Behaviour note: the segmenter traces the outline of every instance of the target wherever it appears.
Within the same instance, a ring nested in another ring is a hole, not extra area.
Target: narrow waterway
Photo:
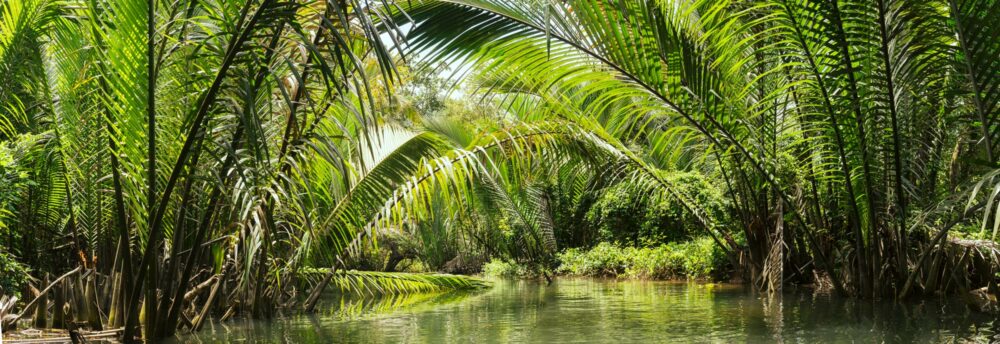
[[[345,299],[332,295],[322,304],[323,310],[317,314],[280,317],[270,321],[240,320],[207,324],[199,334],[178,336],[177,342],[327,343],[334,342],[369,343],[622,343],[693,343],[830,343],[991,342],[1000,341],[1000,321],[989,315],[973,312],[956,299],[937,299],[903,304],[849,299],[808,292],[786,292],[780,300],[770,301],[753,294],[741,286],[710,284],[579,279],[558,279],[552,284],[523,281],[498,281],[492,289],[477,293],[452,293],[373,299]]]

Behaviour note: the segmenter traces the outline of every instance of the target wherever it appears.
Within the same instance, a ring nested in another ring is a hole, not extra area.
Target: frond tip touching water
[[[370,296],[464,290],[476,290],[489,288],[493,285],[489,282],[475,277],[461,275],[422,273],[410,273],[363,271],[351,270],[347,271],[337,271],[331,283],[337,286],[341,292],[362,295],[370,295]],[[300,273],[307,278],[318,278],[330,272],[328,268],[311,268],[305,269]]]

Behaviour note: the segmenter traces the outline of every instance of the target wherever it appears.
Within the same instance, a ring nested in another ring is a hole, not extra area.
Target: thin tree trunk
[[[154,244],[159,242],[162,235],[163,217],[175,186],[189,160],[197,135],[201,135],[211,107],[215,102],[229,69],[235,62],[238,52],[242,50],[243,44],[250,39],[252,30],[256,25],[263,12],[273,4],[274,0],[265,0],[254,13],[248,17],[252,2],[246,3],[241,10],[239,18],[240,24],[236,26],[238,30],[226,50],[226,55],[217,72],[214,80],[210,87],[206,90],[197,110],[194,115],[192,123],[173,168],[157,204],[155,212],[151,214],[149,240],[141,261],[130,299],[130,305],[135,306],[134,300],[138,299],[138,293],[146,283],[146,272],[150,269],[155,269],[157,248]],[[134,331],[133,327],[137,319],[129,315],[123,335],[124,340],[129,341],[134,340]],[[149,275],[154,278],[149,281],[146,296],[155,298],[155,276]],[[151,305],[145,309],[155,311]],[[243,21],[248,18],[247,23],[243,26]]]
[[[48,300],[47,293],[40,292],[37,296],[38,300],[37,304],[35,307],[33,321],[33,326],[37,328],[48,328],[47,320],[47,316]],[[50,278],[48,274],[46,274],[41,283],[48,285]]]

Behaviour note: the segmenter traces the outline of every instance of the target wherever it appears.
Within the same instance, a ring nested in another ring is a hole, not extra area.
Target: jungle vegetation
[[[6,324],[31,317],[35,327],[122,328],[122,340],[155,339],[198,328],[206,317],[268,317],[280,310],[312,311],[317,298],[330,284],[345,292],[386,294],[484,287],[482,280],[458,275],[399,273],[403,270],[472,272],[492,258],[536,267],[537,271],[568,273],[601,254],[627,259],[641,253],[669,261],[673,250],[719,251],[720,261],[758,290],[774,292],[789,284],[809,284],[859,299],[905,298],[982,289],[998,294],[1000,199],[1000,2],[993,0],[457,0],[435,1],[287,0],[6,0],[0,4],[0,272],[0,295],[24,298],[19,304],[0,300],[0,316]],[[684,273],[634,265],[639,275],[710,274],[700,262]]]

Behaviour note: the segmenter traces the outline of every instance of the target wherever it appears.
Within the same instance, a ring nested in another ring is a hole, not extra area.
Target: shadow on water
[[[551,285],[527,281],[502,281],[486,292],[427,294],[377,298],[352,298],[329,295],[318,314],[289,316],[267,321],[241,320],[208,324],[199,334],[178,336],[177,342],[325,343],[332,342],[482,343],[531,342],[537,343],[674,342],[743,342],[838,343],[981,342],[1000,341],[1000,322],[992,316],[971,311],[958,300],[938,299],[901,303],[846,299],[826,294],[806,292],[787,292],[779,299],[762,298],[737,285],[576,279],[558,279]]]

